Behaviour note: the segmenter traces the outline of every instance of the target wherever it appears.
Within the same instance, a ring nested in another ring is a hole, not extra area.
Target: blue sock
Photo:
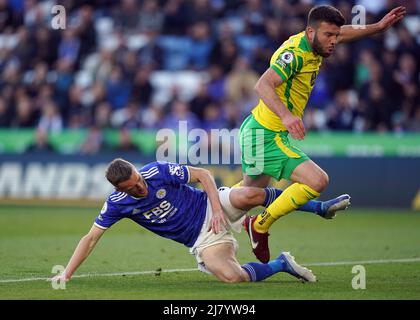
[[[242,267],[248,274],[251,282],[254,282],[261,281],[271,276],[276,273],[272,269],[269,264],[265,264],[261,263],[252,262],[244,265]]]
[[[275,259],[266,264],[253,262],[245,264],[242,267],[248,274],[250,278],[250,281],[253,282],[261,281],[279,272],[284,271],[284,267],[280,260],[276,259]]]
[[[314,213],[318,215],[322,215],[322,210],[321,206],[322,202],[318,201],[311,200],[306,203],[298,208],[297,210]],[[264,188],[264,189],[266,193],[266,198],[262,206],[267,207],[278,197],[279,197],[283,190],[275,188],[273,188],[267,187],[269,188]]]

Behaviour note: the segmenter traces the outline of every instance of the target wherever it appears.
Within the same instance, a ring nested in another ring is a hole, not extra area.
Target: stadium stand
[[[291,35],[304,30],[306,14],[313,5],[327,3],[337,6],[351,23],[353,1],[281,0],[262,1],[258,0],[199,0],[195,1],[179,0],[136,0],[56,1],[12,0],[0,2],[0,130],[32,129],[30,136],[45,131],[55,149],[59,145],[54,137],[58,134],[67,135],[72,147],[65,152],[75,152],[73,140],[77,140],[83,154],[99,152],[102,138],[114,145],[121,129],[150,130],[171,126],[174,120],[188,119],[194,127],[207,129],[214,127],[237,128],[256,102],[253,85],[264,70],[274,50]],[[349,45],[341,45],[334,56],[327,60],[320,73],[304,119],[307,129],[314,131],[385,132],[420,132],[420,10],[418,1],[384,1],[360,1],[368,10],[368,22],[377,20],[387,11],[401,2],[407,7],[408,15],[404,22],[384,34]],[[51,29],[51,7],[56,4],[65,4],[67,16],[65,30]],[[115,130],[110,136],[105,130]]]

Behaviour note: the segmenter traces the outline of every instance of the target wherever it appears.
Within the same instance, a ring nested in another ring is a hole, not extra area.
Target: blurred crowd
[[[177,128],[180,120],[186,120],[190,128],[238,128],[258,100],[253,89],[259,77],[268,68],[271,55],[288,37],[305,29],[307,13],[313,5],[328,3],[340,9],[350,24],[354,15],[351,11],[355,1],[279,0],[104,0],[88,1],[68,0],[62,1],[0,0],[0,128],[37,128],[41,132],[59,132],[64,128],[87,128],[95,141],[100,140],[101,129],[119,128],[124,136],[125,130],[142,129]],[[319,75],[304,118],[307,130],[329,130],[393,132],[420,131],[420,14],[420,1],[358,0],[367,10],[367,23],[377,22],[391,9],[402,3],[408,8],[407,18],[384,34],[350,44],[341,44],[332,58],[326,60]],[[57,4],[63,5],[66,10],[66,29],[54,30],[50,24],[55,15],[50,9]]]

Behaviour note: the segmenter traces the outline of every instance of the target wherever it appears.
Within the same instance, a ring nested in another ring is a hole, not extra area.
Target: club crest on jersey
[[[174,175],[180,178],[180,179],[184,179],[184,172],[183,168],[179,165],[169,165],[169,171],[170,175]]]
[[[166,190],[164,189],[159,189],[156,193],[156,197],[159,199],[163,199],[166,195]]]
[[[289,64],[293,61],[294,58],[293,53],[287,51],[283,53],[282,52],[280,59],[286,63]]]

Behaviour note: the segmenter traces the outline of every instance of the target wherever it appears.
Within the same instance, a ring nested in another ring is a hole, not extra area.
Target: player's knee
[[[318,172],[317,173],[317,174],[311,176],[311,178],[306,184],[316,191],[318,192],[322,192],[327,186],[329,182],[329,178],[327,174],[327,173],[322,170]]]
[[[327,187],[329,182],[329,178],[326,172],[322,171],[321,171],[318,176],[315,183],[315,186],[313,187],[316,191],[321,192]]]
[[[321,181],[323,189],[324,189],[328,186],[329,182],[329,177],[327,173],[323,171],[321,175]]]
[[[262,203],[264,200],[265,196],[265,192],[259,189],[250,187],[251,188],[244,188],[243,191],[243,200],[245,204],[249,205],[253,205],[257,203]]]

